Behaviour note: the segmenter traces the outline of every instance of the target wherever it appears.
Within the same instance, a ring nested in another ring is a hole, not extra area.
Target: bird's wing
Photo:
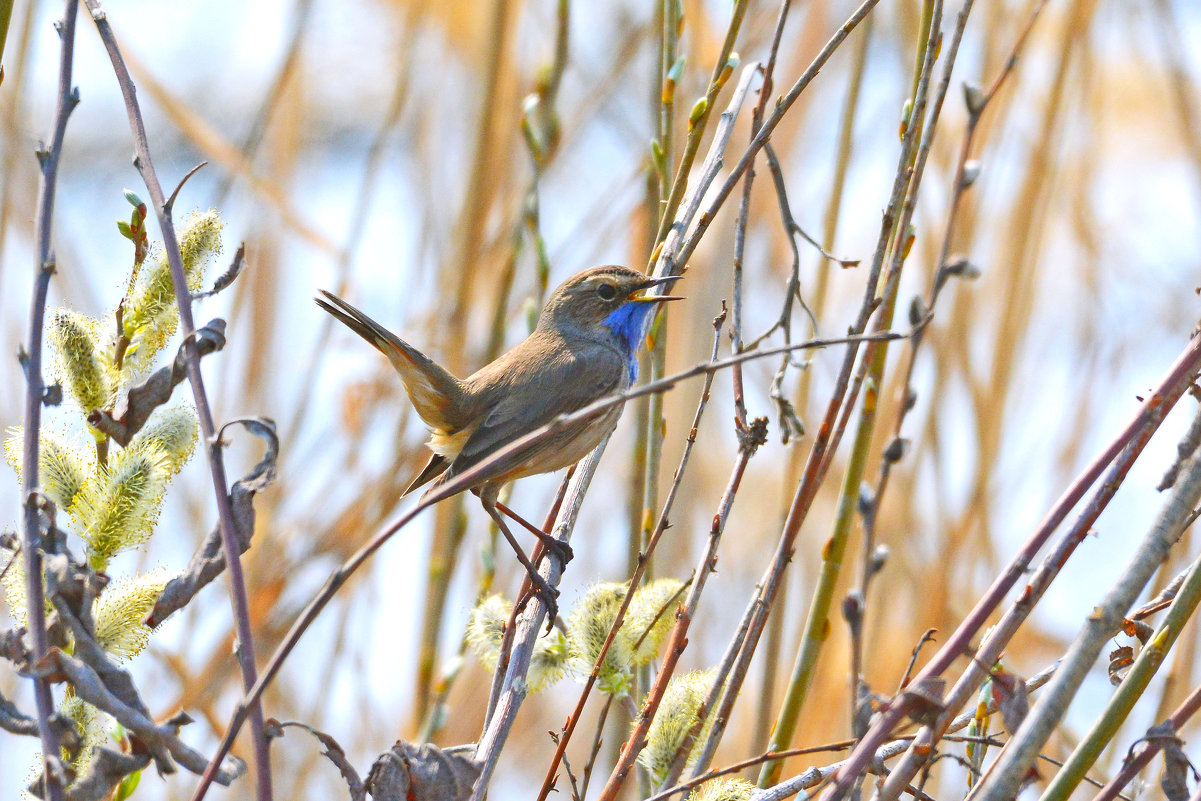
[[[621,356],[612,348],[589,344],[581,347],[556,349],[552,354],[527,354],[542,357],[507,360],[510,371],[509,380],[482,423],[469,438],[446,472],[447,478],[465,471],[515,440],[554,420],[558,416],[574,412],[605,396],[623,389],[627,379],[627,367]],[[521,449],[490,470],[484,480],[500,476],[546,452],[561,449],[597,422],[589,418],[578,422],[542,441]],[[555,464],[550,470],[557,469],[562,464]]]
[[[461,382],[454,376],[418,350],[396,336],[355,307],[331,293],[321,290],[322,297],[315,298],[318,305],[370,343],[386,356],[398,372],[409,396],[422,420],[435,429],[443,431],[454,431],[463,427],[467,422],[464,418],[465,395]]]

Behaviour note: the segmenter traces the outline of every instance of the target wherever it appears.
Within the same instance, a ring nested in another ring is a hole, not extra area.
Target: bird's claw
[[[561,567],[565,567],[574,557],[574,551],[568,543],[554,538],[548,538],[544,543],[546,550],[550,552],[559,559]]]
[[[531,573],[531,590],[523,595],[519,603],[518,609],[519,613],[533,596],[537,596],[542,600],[547,610],[547,634],[553,627],[554,622],[558,615],[558,609],[557,598],[559,594],[559,590],[553,587],[539,574]]]

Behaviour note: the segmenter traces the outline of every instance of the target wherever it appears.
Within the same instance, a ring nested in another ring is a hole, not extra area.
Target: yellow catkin
[[[152,630],[142,623],[151,611],[169,577],[165,569],[156,569],[147,573],[117,582],[106,588],[95,602],[93,608],[96,639],[103,649],[121,661],[128,660],[145,648]]]
[[[589,674],[598,657],[626,591],[626,584],[606,582],[592,586],[573,610],[568,619],[568,637],[572,653],[573,670],[582,675]],[[628,694],[632,673],[631,639],[619,636],[615,638],[601,666],[598,677],[598,689],[615,697],[623,697]]]
[[[191,457],[198,439],[198,420],[195,410],[189,406],[181,406],[156,410],[146,425],[130,443],[129,450],[159,449],[166,458],[171,474],[174,475]]]
[[[134,289],[126,305],[123,320],[125,334],[131,341],[125,364],[130,370],[137,372],[146,368],[176,330],[178,323],[178,311],[170,265],[165,253],[160,248],[152,258],[149,270],[143,270],[143,278]],[[183,223],[179,240],[181,254],[189,291],[198,291],[202,286],[206,267],[221,251],[220,235],[223,223],[215,210],[193,213]]]
[[[72,765],[78,775],[86,773],[95,756],[96,747],[104,745],[108,739],[108,716],[71,693],[64,698],[60,710],[61,714],[74,725],[81,738],[81,746]]]
[[[622,626],[622,635],[630,638],[634,666],[644,666],[658,655],[660,648],[675,622],[675,610],[682,598],[683,582],[675,578],[661,578],[650,582],[636,591]]]
[[[719,777],[702,784],[690,797],[691,801],[748,801],[756,787],[753,783],[744,779],[732,777]]]
[[[668,684],[655,717],[647,733],[647,744],[638,757],[638,762],[648,770],[655,784],[660,784],[670,768],[676,753],[696,721],[698,709],[708,693],[716,672],[712,669],[704,671],[694,671],[672,678]],[[694,746],[703,740],[709,724],[705,725]]]
[[[111,558],[119,552],[140,545],[148,539],[158,515],[169,471],[166,458],[160,450],[153,449],[148,451],[126,450],[117,453],[106,469],[91,477],[80,492],[74,507],[75,519],[81,536],[89,545],[89,560],[95,569],[103,570]]]
[[[486,670],[493,671],[496,667],[505,627],[512,612],[512,604],[498,595],[493,595],[482,600],[472,612],[468,622],[466,637],[468,643]],[[562,632],[556,629],[547,635],[538,638],[533,649],[527,677],[529,692],[535,693],[556,682],[565,674],[570,660],[570,651],[567,641]]]
[[[485,669],[489,671],[494,670],[498,662],[499,649],[503,640],[504,629],[511,611],[511,605],[499,595],[495,594],[484,599],[473,609],[469,618],[466,635],[467,642]]]
[[[5,597],[11,616],[18,625],[24,626],[27,622],[27,600],[24,565],[19,552],[5,548],[0,548],[0,568],[9,567],[3,578]]]
[[[57,372],[69,396],[77,402],[86,412],[107,408],[113,396],[114,386],[107,364],[100,354],[96,322],[87,316],[59,308],[52,311],[48,325],[48,339],[57,356]]]
[[[530,667],[526,675],[530,693],[536,693],[560,680],[566,672],[571,660],[571,651],[566,636],[558,629],[553,629],[549,634],[539,637],[535,644],[531,657]]]
[[[61,511],[69,510],[88,475],[95,470],[94,453],[90,448],[74,448],[65,437],[54,431],[43,429],[39,444],[39,470],[38,483],[42,491]],[[23,470],[23,430],[17,427],[9,429],[9,436],[4,443],[5,458],[21,478]]]

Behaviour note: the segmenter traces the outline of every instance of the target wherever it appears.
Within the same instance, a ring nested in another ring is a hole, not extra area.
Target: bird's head
[[[539,328],[550,326],[560,330],[567,328],[584,333],[604,325],[614,334],[626,341],[631,348],[640,335],[647,316],[663,302],[680,299],[674,296],[645,294],[647,289],[676,280],[679,276],[652,278],[623,266],[608,265],[591,268],[575,274],[554,290],[543,310],[539,322]]]

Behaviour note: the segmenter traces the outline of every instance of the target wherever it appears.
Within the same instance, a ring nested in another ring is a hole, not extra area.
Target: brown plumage
[[[523,342],[465,379],[459,379],[351,305],[325,291],[315,302],[382,352],[395,367],[418,414],[432,431],[428,445],[435,455],[412,481],[405,494],[433,480],[434,487],[477,465],[508,444],[564,415],[578,410],[603,397],[628,389],[636,375],[636,354],[649,312],[671,296],[646,296],[638,293],[678,277],[654,279],[620,266],[600,266],[572,275],[551,294],[534,330]],[[528,475],[551,472],[575,463],[600,443],[614,429],[622,408],[616,405],[521,448],[487,469],[475,487],[486,509],[515,545],[496,509],[496,497],[504,483]]]

